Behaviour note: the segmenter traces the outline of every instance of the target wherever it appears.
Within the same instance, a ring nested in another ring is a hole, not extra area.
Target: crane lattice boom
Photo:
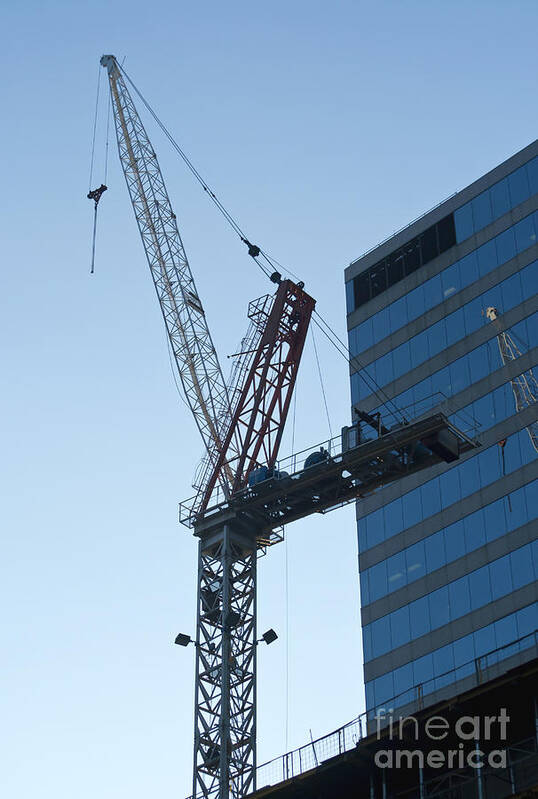
[[[203,306],[197,291],[156,155],[137,112],[120,69],[113,55],[102,56],[101,63],[108,72],[119,153],[128,188],[177,368],[186,397],[203,440],[208,457],[212,462],[217,460],[221,447],[221,421],[229,418],[230,406],[227,388],[207,323]],[[224,475],[222,485],[226,493],[231,476]],[[234,436],[231,445],[232,452],[237,447]]]

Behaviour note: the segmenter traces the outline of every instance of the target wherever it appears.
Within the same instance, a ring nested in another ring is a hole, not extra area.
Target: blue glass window
[[[386,701],[394,696],[394,689],[393,676],[392,672],[390,672],[375,679],[375,689],[376,701],[378,704]]]
[[[473,211],[473,215],[475,231],[479,230],[485,227],[493,221],[491,199],[489,191],[484,191],[472,200],[471,203]]]
[[[529,180],[530,194],[538,193],[538,157],[536,157],[526,165],[528,180]]]
[[[345,284],[346,296],[346,309],[348,314],[354,310],[354,294],[353,281],[349,281]]]
[[[371,624],[372,633],[372,649],[374,658],[384,654],[391,649],[391,642],[390,619],[387,614]]]
[[[508,212],[511,206],[508,182],[508,178],[505,178],[490,188],[490,192],[493,212],[493,218],[496,219]]]
[[[410,628],[412,640],[428,633],[431,629],[430,622],[430,614],[429,610],[428,597],[425,596],[413,602],[412,611],[410,615]]]
[[[457,242],[461,242],[470,237],[474,231],[474,225],[473,221],[472,208],[470,203],[467,203],[454,212],[454,217],[456,232],[456,238]]]
[[[411,662],[404,665],[393,671],[394,681],[394,690],[396,696],[403,693],[413,686],[413,667]]]
[[[448,586],[443,586],[429,594],[430,617],[432,620],[432,628],[441,626],[448,623],[450,620],[450,610],[449,603]]]
[[[445,552],[445,542],[444,531],[441,530],[426,539],[424,543],[427,568],[428,572],[430,573],[436,570],[445,564],[450,558]]]
[[[470,612],[471,608],[471,603],[469,589],[469,582],[466,576],[449,584],[449,596],[451,616],[453,619],[458,618]]]
[[[369,578],[369,582],[371,601],[374,601],[387,594],[389,590],[387,576],[387,560],[384,560],[375,565],[368,570],[370,574]]]
[[[490,581],[492,592],[492,599],[495,600],[511,592],[512,590],[512,581],[510,569],[510,560],[508,555],[495,561],[489,565],[490,575]]]
[[[494,625],[489,625],[474,632],[474,641],[476,657],[479,657],[495,649],[496,647],[496,642],[494,629]]]
[[[525,546],[511,553],[509,557],[511,576],[511,582],[514,590],[530,583],[535,579],[535,575],[533,566],[532,559],[528,557],[528,553]],[[506,577],[506,584],[508,584],[508,577]]]
[[[482,512],[478,512],[466,517],[463,521],[464,525],[465,546],[467,553],[476,549],[486,544],[484,520]]]
[[[406,571],[405,556],[403,552],[399,552],[388,559],[387,563],[388,585],[388,590],[392,592],[406,584]]]
[[[430,653],[414,661],[413,666],[413,676],[415,685],[419,685],[432,678],[433,672],[433,655]]]
[[[405,556],[407,577],[407,581],[410,582],[416,580],[425,575],[426,571],[424,542],[420,541],[405,550]]]
[[[536,235],[534,215],[530,215],[522,220],[514,226],[514,230],[516,243],[517,251],[521,252],[536,243]]]
[[[514,207],[527,199],[530,195],[529,183],[526,169],[524,165],[508,176],[508,182],[512,207]]]
[[[491,271],[514,256],[515,252],[522,252],[537,241],[538,212],[534,212],[512,228],[500,234],[457,262],[449,266],[443,271],[371,317],[356,328],[359,333],[358,337],[350,337],[351,345],[359,348],[351,353],[361,352],[369,348],[376,341],[381,340],[391,333],[420,316],[428,310]],[[526,294],[532,293],[532,287],[538,283],[538,276],[535,271],[531,278],[531,284],[526,285]],[[376,321],[376,334],[374,337],[372,320]]]
[[[404,606],[390,614],[391,620],[391,628],[392,648],[396,648],[405,644],[411,639],[410,628],[410,610],[409,605],[404,605]]]
[[[491,602],[491,589],[489,568],[487,565],[469,574],[469,584],[471,599],[471,609],[474,610],[482,606]]]
[[[534,603],[521,609],[517,613],[517,625],[519,637],[523,637],[533,632],[538,629],[538,603]]]

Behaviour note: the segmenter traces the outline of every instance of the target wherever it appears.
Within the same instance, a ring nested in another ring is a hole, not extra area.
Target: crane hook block
[[[88,199],[94,200],[96,208],[103,193],[107,190],[107,186],[102,183],[100,187],[89,191],[88,196],[87,194]]]
[[[242,238],[243,243],[247,244],[248,249],[248,253],[251,257],[255,258],[260,255],[260,249],[258,246],[251,243],[246,239]]]

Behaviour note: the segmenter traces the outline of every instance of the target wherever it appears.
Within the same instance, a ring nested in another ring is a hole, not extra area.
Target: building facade
[[[538,371],[538,140],[353,263],[345,271],[353,409],[381,413],[388,426],[402,413],[408,420],[440,409],[482,444],[456,462],[412,475],[360,501],[357,506],[362,625],[367,709],[420,707],[468,687],[481,669],[487,679],[536,655],[538,619],[538,453],[537,449]]]

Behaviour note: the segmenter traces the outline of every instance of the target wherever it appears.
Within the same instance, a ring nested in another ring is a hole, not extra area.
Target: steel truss
[[[239,799],[255,789],[256,741],[256,537],[234,527],[232,519],[207,532],[200,531],[198,578],[198,618],[196,642],[195,734],[194,753],[193,796],[208,799]]]
[[[262,465],[272,469],[276,461],[304,346],[315,302],[300,286],[289,279],[280,283],[273,301],[269,306],[266,295],[250,305],[249,316],[262,332],[239,398],[231,416],[230,424],[212,474],[199,493],[196,511],[203,512],[209,505],[215,485],[222,481],[225,467],[233,473],[232,494],[245,487],[249,473],[257,466]],[[233,451],[234,435],[240,441],[237,455]]]
[[[222,419],[229,418],[229,402],[228,391],[206,321],[205,313],[196,288],[157,158],[128,90],[121,70],[114,56],[106,55],[100,60],[108,73],[119,154],[128,189],[164,320],[175,362],[184,391],[210,459],[216,462],[222,438],[219,427]],[[229,483],[223,478],[222,487],[226,491]],[[235,436],[229,446],[235,451]]]

